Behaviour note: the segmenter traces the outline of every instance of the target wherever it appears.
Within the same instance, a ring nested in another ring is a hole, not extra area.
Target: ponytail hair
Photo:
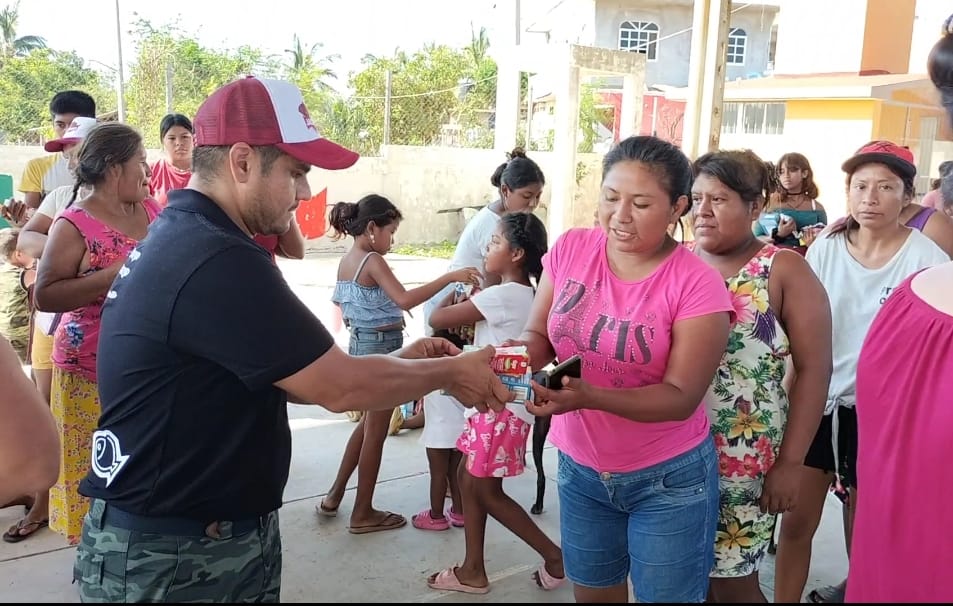
[[[355,202],[338,202],[332,208],[329,215],[329,222],[335,233],[332,238],[336,240],[346,236],[356,237],[364,234],[368,226],[372,222],[380,228],[402,220],[402,214],[390,200],[383,196],[376,194],[370,194]]]
[[[92,186],[98,185],[106,180],[108,172],[111,167],[124,164],[142,150],[142,137],[136,130],[125,124],[117,122],[107,122],[98,124],[92,128],[84,139],[76,153],[75,182],[71,199],[67,206],[71,206],[77,200],[79,191],[83,185]]]
[[[509,213],[500,218],[501,232],[508,242],[511,249],[522,249],[524,253],[523,268],[528,279],[534,286],[538,285],[543,269],[542,258],[548,250],[548,234],[542,221],[535,215],[531,213]]]
[[[545,177],[536,162],[527,157],[524,149],[516,146],[507,156],[507,161],[497,167],[491,176],[490,183],[499,191],[504,185],[511,191],[536,184],[545,185]]]

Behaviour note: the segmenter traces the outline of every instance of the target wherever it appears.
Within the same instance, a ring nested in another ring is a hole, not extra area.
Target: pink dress
[[[870,329],[859,358],[857,375],[858,455],[857,472],[859,489],[846,598],[848,602],[953,602],[953,574],[948,570],[953,559],[953,468],[950,464],[953,439],[953,317],[937,310],[915,295],[910,288],[911,277],[898,287],[883,306]]]
[[[498,478],[519,476],[523,473],[527,442],[531,425],[507,407],[499,412],[490,411],[470,416],[467,420],[467,425],[457,442],[457,446],[466,458],[466,469],[476,478]]]
[[[92,383],[96,383],[96,361],[101,313],[106,296],[102,295],[95,301],[64,314],[55,331],[52,360],[57,367],[65,371],[81,375]],[[70,222],[83,237],[89,254],[89,267],[86,274],[102,270],[125,258],[137,244],[137,240],[113,229],[78,206],[69,206],[56,219]],[[148,198],[142,202],[150,225],[162,209],[155,200]]]

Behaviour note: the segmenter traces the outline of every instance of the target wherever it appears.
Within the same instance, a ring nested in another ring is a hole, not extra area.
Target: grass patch
[[[437,243],[413,244],[399,245],[392,249],[392,253],[403,255],[445,259],[451,259],[456,249],[456,243],[447,240]]]

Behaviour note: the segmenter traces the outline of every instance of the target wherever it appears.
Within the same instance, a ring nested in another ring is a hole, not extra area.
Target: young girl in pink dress
[[[456,444],[464,456],[458,473],[465,517],[466,555],[463,564],[449,567],[428,577],[428,585],[434,589],[485,595],[490,589],[485,567],[484,546],[487,515],[492,516],[536,551],[545,561],[534,574],[535,582],[544,589],[553,589],[565,582],[561,550],[532,520],[526,511],[503,490],[503,479],[523,474],[527,441],[534,419],[522,402],[510,402],[502,412],[473,413],[469,409],[466,426]],[[540,219],[532,214],[507,214],[501,218],[488,246],[485,261],[486,271],[503,277],[501,283],[480,291],[462,303],[450,304],[451,294],[430,315],[430,325],[437,329],[476,323],[474,346],[500,345],[519,336],[525,325],[534,297],[533,283],[542,274],[542,258],[547,250],[547,233]]]

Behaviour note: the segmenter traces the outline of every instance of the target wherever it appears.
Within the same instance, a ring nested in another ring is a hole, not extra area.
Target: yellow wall
[[[870,120],[875,113],[876,101],[867,99],[849,100],[823,99],[800,99],[796,100],[787,100],[784,120]]]
[[[906,73],[909,66],[916,0],[868,0],[866,10],[866,22],[860,68],[860,72],[877,71],[899,74]]]

